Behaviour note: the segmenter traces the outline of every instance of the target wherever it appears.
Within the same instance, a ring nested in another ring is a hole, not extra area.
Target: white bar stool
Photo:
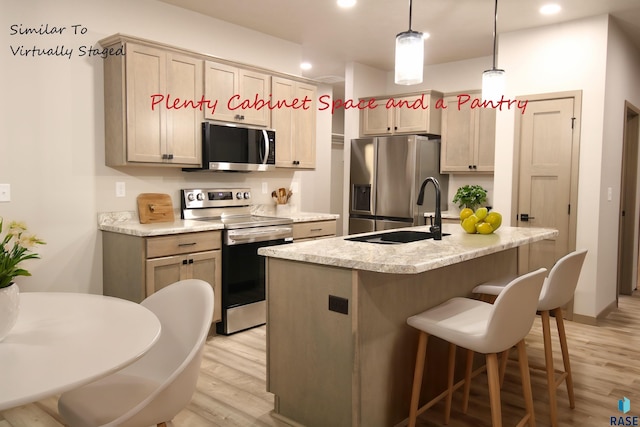
[[[575,402],[569,355],[564,325],[562,306],[566,305],[573,297],[587,252],[584,248],[570,253],[559,259],[553,266],[544,282],[538,302],[537,309],[541,316],[545,354],[545,365],[544,370],[546,370],[549,395],[551,426],[556,427],[558,424],[556,389],[565,381],[571,409],[575,408]],[[564,371],[554,369],[550,327],[550,312],[555,316],[563,361]],[[487,295],[498,295],[504,290],[505,282],[486,282],[474,288],[473,293]],[[502,363],[507,363],[505,357]],[[559,374],[557,380],[555,374]]]
[[[426,410],[442,398],[446,396],[445,425],[449,422],[452,396],[454,388],[453,381],[455,354],[455,347],[459,346],[470,350],[469,354],[476,352],[486,354],[486,366],[488,378],[492,425],[498,427],[502,426],[498,361],[497,354],[517,345],[519,357],[524,399],[527,412],[518,425],[522,426],[528,422],[531,427],[535,426],[535,420],[528,364],[524,339],[531,329],[536,312],[536,306],[547,270],[542,268],[512,280],[500,294],[493,305],[482,301],[457,297],[424,312],[409,318],[406,323],[420,331],[414,376],[410,409],[409,426],[414,427],[418,415]],[[436,336],[449,342],[448,389],[418,409],[425,359],[428,335]],[[466,378],[464,382],[467,387],[471,378]]]

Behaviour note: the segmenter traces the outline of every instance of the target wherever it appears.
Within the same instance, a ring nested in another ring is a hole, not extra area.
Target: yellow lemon
[[[488,214],[485,219],[485,222],[490,224],[495,232],[500,226],[502,222],[502,215],[497,212],[493,211],[489,213]]]
[[[476,210],[475,214],[478,218],[480,220],[484,220],[488,213],[488,209],[485,207],[481,207]]]
[[[460,215],[460,219],[461,221],[467,218],[474,213],[472,209],[469,208],[465,208],[461,210]]]
[[[489,234],[493,233],[494,230],[490,223],[485,222],[481,222],[481,223],[476,224],[476,229],[479,234]]]
[[[479,221],[477,217],[475,215],[471,215],[465,219],[460,223],[462,227],[467,233],[472,234],[476,233],[476,229],[475,224]]]

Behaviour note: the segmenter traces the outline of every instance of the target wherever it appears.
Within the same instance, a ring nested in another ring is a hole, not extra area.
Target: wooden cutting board
[[[158,193],[142,193],[138,195],[137,200],[138,210],[140,223],[145,224],[149,223],[170,222],[174,222],[174,211],[171,198],[168,194]]]

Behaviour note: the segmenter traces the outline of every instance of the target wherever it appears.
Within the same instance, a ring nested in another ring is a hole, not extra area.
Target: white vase
[[[14,326],[17,320],[19,311],[19,292],[18,285],[14,283],[9,286],[4,288],[0,288],[0,341],[2,341],[9,333]]]

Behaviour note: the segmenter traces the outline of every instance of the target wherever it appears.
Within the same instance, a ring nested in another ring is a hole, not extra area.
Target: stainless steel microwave
[[[202,142],[203,146],[202,153],[203,160],[202,169],[217,171],[237,171],[242,172],[275,170],[275,130],[260,128],[202,122]]]

